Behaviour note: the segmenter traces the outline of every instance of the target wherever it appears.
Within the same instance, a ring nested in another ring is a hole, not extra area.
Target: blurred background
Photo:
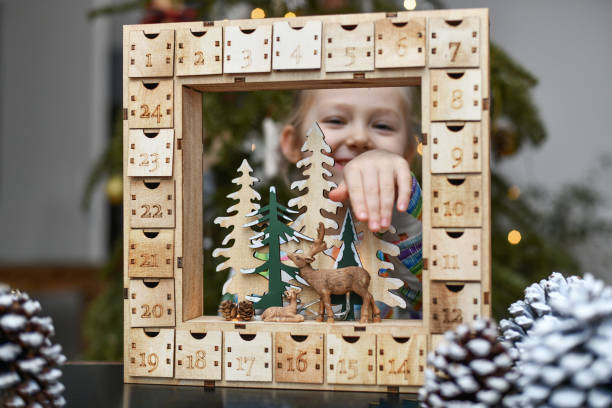
[[[493,300],[495,317],[504,316],[506,306],[521,296],[524,287],[556,270],[567,275],[591,272],[611,284],[612,238],[612,143],[608,122],[611,109],[612,82],[608,70],[612,66],[611,27],[612,2],[605,0],[582,2],[566,0],[515,1],[493,0],[362,0],[182,1],[160,0],[0,0],[0,226],[0,280],[27,292],[41,301],[45,313],[53,316],[57,333],[55,341],[63,345],[69,359],[121,360],[122,339],[122,199],[121,170],[122,28],[123,24],[272,17],[415,9],[489,7],[491,16]],[[263,165],[276,125],[284,120],[292,95],[288,92],[264,92],[244,94],[210,94],[203,100],[206,132],[205,218],[223,214],[228,205],[224,198],[233,188],[225,183],[254,144],[260,146],[249,159],[268,184],[284,184],[274,176],[275,165]],[[211,248],[225,233],[205,222],[206,309],[215,311],[225,274],[215,274]]]

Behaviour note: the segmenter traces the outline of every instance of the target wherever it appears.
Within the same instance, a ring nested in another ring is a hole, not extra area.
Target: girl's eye
[[[342,118],[338,117],[330,117],[323,120],[324,123],[335,125],[340,125],[345,124],[345,122]]]
[[[373,126],[377,129],[385,131],[394,131],[395,129],[391,126],[385,123],[377,123]]]

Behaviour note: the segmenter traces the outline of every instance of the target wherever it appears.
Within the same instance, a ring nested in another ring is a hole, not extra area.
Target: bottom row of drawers
[[[388,334],[362,334],[358,336],[344,336],[337,334],[292,335],[287,332],[246,334],[238,332],[211,331],[206,333],[191,333],[186,330],[178,330],[170,329],[161,329],[154,331],[138,328],[130,329],[130,340],[128,354],[128,376],[159,377],[185,379],[270,382],[303,383],[406,385],[422,385],[426,358],[427,335],[423,334],[400,338],[396,338]]]

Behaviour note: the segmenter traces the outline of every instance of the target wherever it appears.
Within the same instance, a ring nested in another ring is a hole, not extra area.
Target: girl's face
[[[396,153],[403,156],[407,155],[408,139],[407,119],[405,115],[405,102],[400,88],[348,88],[340,89],[317,90],[310,101],[310,106],[304,118],[299,134],[305,135],[314,122],[318,122],[325,135],[325,140],[332,150],[331,156],[335,159],[332,181],[339,183],[343,177],[343,168],[349,161],[367,150],[378,149]]]

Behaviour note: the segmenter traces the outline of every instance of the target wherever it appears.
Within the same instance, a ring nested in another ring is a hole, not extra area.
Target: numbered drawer
[[[430,252],[431,260],[428,266],[430,278],[434,280],[450,280],[481,281],[482,230],[478,228],[476,229],[445,229],[433,228],[431,232],[430,240],[431,244],[431,248]]]
[[[212,331],[200,333],[195,333],[188,330],[176,330],[176,355],[175,378],[182,379],[217,380],[221,380],[222,370],[222,333],[219,331]]]
[[[222,46],[223,40],[221,27],[207,27],[204,29],[196,31],[188,29],[179,29],[176,33],[176,41],[177,45],[176,54],[176,72],[177,76],[222,74]]]
[[[173,153],[174,129],[129,129],[129,135],[128,164],[127,175],[131,177],[171,177],[173,166]]]
[[[432,227],[482,227],[482,175],[432,176],[431,177],[432,201]]]
[[[259,25],[253,28],[243,28],[236,26],[228,26],[224,28],[224,34],[223,69],[224,73],[246,73],[271,72],[271,41],[272,25]]]
[[[129,98],[128,107],[128,123],[130,128],[173,128],[173,79],[156,81],[130,80],[128,87]]]
[[[174,277],[174,230],[168,229],[149,230],[131,229],[129,233],[128,270],[128,276],[131,278],[170,278]]]
[[[174,334],[174,329],[150,329],[134,328],[129,330],[128,363],[127,372],[129,376],[162,377],[173,378]]]
[[[424,334],[420,334],[409,337],[395,337],[390,334],[377,334],[377,345],[378,355],[377,359],[378,371],[378,384],[387,385],[422,385],[424,381],[424,368],[426,364],[427,336]]]
[[[327,352],[326,356],[327,376],[327,382],[331,384],[335,383],[342,384],[376,384],[376,335],[372,334],[363,334],[360,336],[344,336],[343,335],[327,333]]]
[[[325,67],[326,72],[369,71],[374,70],[374,23],[362,23],[355,25],[342,25],[338,23],[325,22],[324,45]]]
[[[430,49],[429,60],[429,66],[433,68],[440,67],[478,67],[480,62],[480,21],[479,17],[474,16],[456,20],[447,20],[443,18],[429,18],[429,24],[430,38],[429,45]]]
[[[322,334],[297,335],[292,335],[288,332],[277,332],[275,335],[275,382],[303,383],[311,383],[322,384],[324,367],[323,358],[324,346]]]
[[[456,120],[481,120],[482,114],[481,72],[478,70],[470,70],[453,71],[439,70],[430,70],[431,96],[431,121]]]
[[[436,123],[431,123],[431,172],[435,174],[444,173],[459,173],[482,172],[481,139],[481,122],[438,122]]]
[[[304,24],[294,27],[290,25],[288,21],[274,22],[273,29],[273,70],[321,69],[321,49],[322,27],[321,21],[308,21]]]
[[[129,299],[131,322],[131,327],[162,327],[175,326],[174,279],[131,279],[129,285]]]
[[[430,284],[431,304],[430,306],[431,320],[430,324],[432,333],[442,333],[453,328],[462,323],[468,323],[476,320],[480,316],[481,302],[481,284],[473,282],[440,282],[432,281]]]
[[[133,78],[138,77],[169,77],[173,76],[174,45],[174,30],[161,30],[156,33],[146,33],[141,30],[129,32],[129,55],[128,76]]]
[[[405,21],[393,21],[389,19],[385,19],[377,20],[375,24],[375,68],[383,68],[420,67],[425,65],[425,34],[426,36],[425,18],[413,18]]]
[[[236,332],[224,332],[223,365],[224,363],[224,379],[228,381],[251,381],[268,382],[272,381],[272,341],[270,333],[260,332],[253,334],[248,334]]]
[[[175,197],[174,180],[170,179],[130,179],[130,228],[174,228],[175,224]]]

